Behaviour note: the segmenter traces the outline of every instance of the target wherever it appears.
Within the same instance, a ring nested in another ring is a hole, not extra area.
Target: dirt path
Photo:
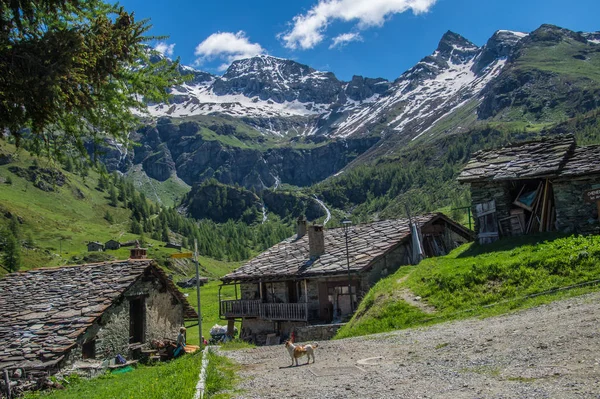
[[[343,340],[319,342],[315,364],[289,368],[290,359],[283,345],[224,353],[242,365],[239,398],[532,398],[600,398],[600,293],[595,293],[507,315],[482,320],[472,319],[429,327]]]

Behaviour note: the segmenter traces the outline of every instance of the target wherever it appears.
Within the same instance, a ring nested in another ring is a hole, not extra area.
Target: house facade
[[[470,184],[472,203],[472,211],[475,218],[475,232],[480,243],[492,242],[502,237],[553,231],[586,233],[599,230],[598,218],[600,203],[589,200],[587,193],[600,187],[600,146],[587,146],[577,147],[573,135],[564,135],[512,145],[498,149],[477,152],[471,159],[458,178],[461,183]]]
[[[112,239],[108,241],[104,244],[105,251],[106,250],[116,250],[120,249],[121,245],[120,242]]]
[[[267,250],[238,269],[222,278],[223,285],[235,285],[236,300],[220,300],[220,316],[230,321],[242,320],[242,336],[252,337],[257,344],[265,343],[267,334],[289,335],[292,331],[308,325],[333,323],[341,321],[351,315],[366,292],[380,279],[393,273],[402,265],[415,264],[423,257],[442,255],[462,244],[471,240],[472,232],[441,214],[431,214],[412,218],[412,224],[408,219],[390,220],[354,226],[348,233],[348,248],[344,230],[340,228],[326,230],[320,225],[307,226],[305,221],[299,219],[297,234]]]
[[[185,319],[197,319],[197,314],[184,297],[155,262],[147,259],[132,259],[124,261],[38,269],[10,274],[0,281],[0,308],[4,310],[0,320],[0,369],[23,369],[27,375],[51,375],[79,360],[86,359],[113,359],[118,353],[127,358],[130,344],[147,343],[154,339],[175,338]]]
[[[94,242],[90,242],[87,244],[87,248],[88,252],[100,252],[104,250],[104,246],[102,243],[93,241]]]

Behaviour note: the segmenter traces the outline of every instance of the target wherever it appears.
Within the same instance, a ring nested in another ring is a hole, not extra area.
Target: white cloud
[[[225,70],[234,60],[252,57],[266,52],[259,43],[251,43],[243,30],[236,33],[230,32],[218,32],[211,35],[199,44],[197,46],[194,54],[198,57],[195,64],[199,65],[207,61],[218,59],[226,62],[217,68],[221,71]]]
[[[306,13],[295,16],[290,30],[279,35],[284,42],[285,47],[292,49],[311,49],[324,40],[324,33],[331,22],[338,20],[347,22],[356,21],[358,30],[374,26],[380,26],[384,24],[386,19],[393,14],[402,13],[410,10],[415,14],[427,13],[437,0],[319,0],[317,4]]]
[[[175,43],[171,44],[167,44],[166,42],[158,42],[154,47],[154,49],[163,55],[167,57],[172,57],[174,53],[174,51]]]
[[[332,39],[332,44],[328,47],[331,49],[338,47],[342,47],[353,41],[361,41],[363,40],[360,34],[358,33],[354,33],[350,32],[348,33],[340,34]]]

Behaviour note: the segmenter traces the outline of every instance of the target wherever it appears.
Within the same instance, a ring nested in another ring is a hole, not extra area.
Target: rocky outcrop
[[[58,187],[64,186],[67,182],[67,178],[60,170],[51,168],[43,168],[36,166],[31,166],[27,169],[17,166],[10,166],[8,170],[20,177],[32,182],[35,187],[47,192],[56,191]]]
[[[368,138],[330,141],[323,137],[316,137],[305,140],[304,148],[297,148],[293,140],[292,145],[272,148],[262,146],[259,139],[251,143],[257,146],[240,147],[228,145],[219,140],[205,138],[200,129],[204,129],[219,132],[221,136],[249,139],[245,133],[237,131],[235,126],[224,122],[209,124],[210,128],[193,121],[178,124],[164,117],[154,126],[148,126],[141,129],[131,138],[141,144],[133,148],[133,163],[142,164],[145,171],[151,177],[163,181],[175,174],[189,185],[213,178],[224,184],[235,185],[261,190],[284,183],[299,186],[307,186],[320,181],[336,173],[378,141],[378,138]],[[114,165],[119,162],[109,159],[106,164]]]

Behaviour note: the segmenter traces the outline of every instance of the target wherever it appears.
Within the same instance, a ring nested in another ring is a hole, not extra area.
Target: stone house
[[[120,249],[121,245],[122,244],[118,241],[112,239],[108,241],[104,244],[105,251],[106,250],[116,250]]]
[[[86,359],[113,359],[118,353],[127,358],[130,344],[149,342],[153,339],[175,338],[185,319],[197,319],[197,315],[184,296],[167,277],[165,273],[152,259],[130,259],[103,263],[37,269],[11,274],[0,280],[0,307],[2,311],[0,318],[0,369],[24,369],[26,373],[44,375],[53,374],[79,360]]]
[[[256,343],[265,343],[267,334],[289,335],[291,331],[309,325],[319,325],[338,322],[351,314],[367,291],[380,279],[395,272],[401,265],[416,264],[421,258],[445,254],[456,247],[471,240],[472,232],[441,214],[430,214],[413,218],[413,227],[408,219],[388,220],[354,226],[348,232],[348,258],[346,250],[346,236],[343,228],[324,229],[317,224],[307,228],[305,220],[299,220],[297,234],[267,250],[241,267],[221,278],[223,285],[235,285],[236,300],[220,300],[220,316],[232,326],[234,320],[241,320],[242,336],[254,336]]]
[[[104,250],[104,245],[101,243],[96,241],[92,241],[87,244],[87,248],[88,252],[100,252]]]
[[[600,204],[588,200],[586,193],[593,189],[600,188],[600,146],[596,145],[577,147],[573,135],[562,135],[517,144],[497,149],[476,152],[458,177],[458,182],[470,184],[472,207],[472,211],[475,218],[475,230],[480,243],[489,243],[501,237],[552,231],[587,233],[598,230],[598,216]]]

